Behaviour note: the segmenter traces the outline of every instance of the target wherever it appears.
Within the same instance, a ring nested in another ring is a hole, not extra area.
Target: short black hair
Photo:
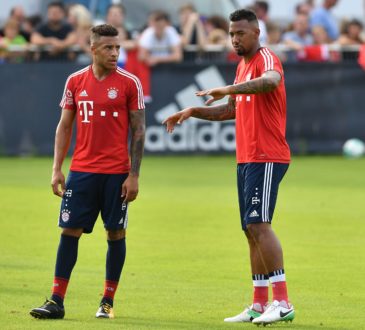
[[[119,34],[117,29],[111,25],[107,24],[100,24],[102,25],[98,25],[91,28],[91,34],[90,38],[92,43],[96,41],[101,37],[103,36],[112,37],[118,36],[118,34]]]
[[[256,1],[254,5],[261,8],[261,9],[265,11],[266,14],[269,10],[269,4],[265,1]]]
[[[257,17],[255,13],[251,10],[243,9],[238,9],[230,14],[230,21],[234,22],[243,20],[247,20],[249,22],[256,22],[257,24]]]
[[[57,7],[64,11],[64,12],[66,11],[64,3],[60,1],[54,1],[50,2],[47,6],[47,9],[51,7]]]

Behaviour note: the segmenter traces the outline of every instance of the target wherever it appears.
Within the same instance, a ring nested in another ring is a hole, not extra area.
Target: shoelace
[[[108,314],[109,314],[112,307],[112,306],[106,303],[104,303],[103,305],[102,303],[102,307],[101,305],[103,312],[104,312]]]

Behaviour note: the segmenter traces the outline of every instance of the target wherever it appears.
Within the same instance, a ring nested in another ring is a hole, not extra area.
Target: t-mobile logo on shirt
[[[79,101],[78,104],[78,106],[80,110],[80,115],[84,117],[83,118],[82,122],[85,123],[90,123],[89,118],[89,117],[93,115],[93,101]]]

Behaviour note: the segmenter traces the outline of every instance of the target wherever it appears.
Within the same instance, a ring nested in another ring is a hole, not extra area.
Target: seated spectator
[[[295,50],[299,50],[303,48],[303,46],[309,45],[313,43],[313,38],[309,31],[309,23],[308,16],[304,14],[298,14],[295,18],[293,24],[293,30],[284,33],[282,39],[283,43]]]
[[[227,21],[224,17],[217,15],[213,15],[206,20],[205,27],[207,35],[206,39],[206,44],[209,45],[216,45],[227,46],[227,44],[229,40],[229,25]]]
[[[69,7],[68,11],[67,20],[72,27],[75,33],[76,37],[76,45],[80,48],[78,56],[75,55],[77,62],[85,64],[91,62],[90,37],[90,30],[92,26],[92,22],[91,15],[87,8],[80,4],[74,4]]]
[[[320,25],[317,26],[313,26],[312,28],[313,44],[306,46],[298,52],[298,59],[301,61],[324,62],[327,61],[339,61],[339,53],[335,51],[330,51],[328,44],[331,41],[324,27]]]
[[[68,52],[68,48],[76,43],[76,35],[71,26],[71,25],[65,22],[65,10],[64,5],[60,2],[52,2],[48,4],[47,13],[47,22],[39,27],[36,31],[32,33],[31,40],[32,44],[43,47],[47,46],[50,48],[40,53],[40,60],[64,60],[71,59],[73,54]]]
[[[139,59],[150,66],[153,66],[162,63],[180,62],[182,59],[182,54],[181,39],[175,28],[170,25],[169,15],[162,11],[157,11],[150,15],[149,22],[150,26],[142,32],[139,42]]]
[[[192,4],[186,4],[179,9],[179,20],[180,24],[177,29],[178,33],[180,33],[181,37],[182,44],[183,46],[190,45],[196,45],[200,47],[198,48],[203,48],[205,44],[206,40],[206,35],[203,23],[200,17],[195,8]]]
[[[330,41],[334,41],[338,39],[339,35],[339,30],[337,22],[335,18],[330,11],[336,4],[338,0],[323,0],[323,6],[317,8],[313,10],[310,16],[310,25],[312,29],[315,26],[322,26],[325,30],[330,40]]]
[[[280,43],[282,38],[282,31],[280,25],[279,25],[276,23],[272,22],[268,22],[266,26],[267,28],[267,45],[275,45]]]
[[[0,40],[1,58],[7,62],[11,62],[18,63],[23,61],[25,57],[27,48],[27,42],[25,38],[20,34],[19,23],[14,19],[9,19],[4,26],[4,36]]]
[[[341,45],[358,45],[364,43],[364,41],[361,36],[361,35],[363,28],[363,24],[358,20],[354,19],[350,21],[345,23],[339,39],[335,42]]]

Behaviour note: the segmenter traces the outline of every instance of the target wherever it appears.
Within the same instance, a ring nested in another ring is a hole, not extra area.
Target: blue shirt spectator
[[[339,38],[339,28],[335,17],[331,14],[330,9],[336,5],[337,0],[324,0],[323,6],[313,10],[310,17],[310,27],[317,26],[322,26],[326,31],[329,37],[333,41]]]

